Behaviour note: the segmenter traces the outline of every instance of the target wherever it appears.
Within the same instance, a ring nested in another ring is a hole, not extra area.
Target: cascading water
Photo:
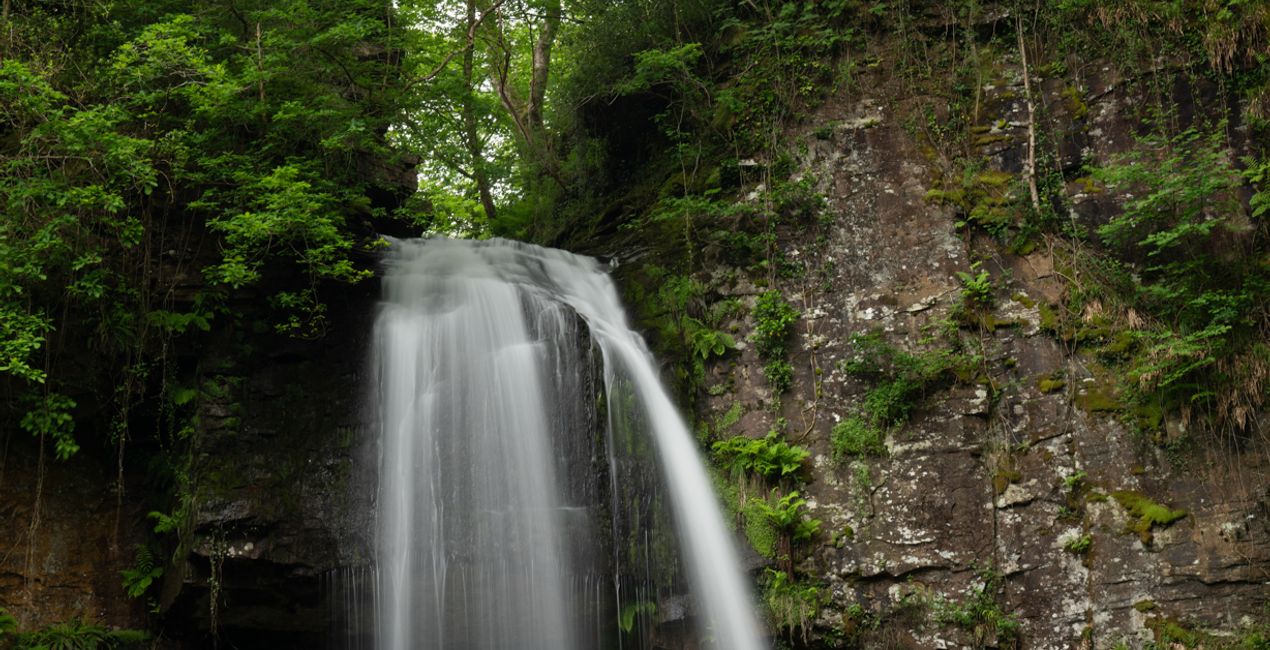
[[[594,259],[507,241],[465,242],[437,239],[393,242],[386,263],[384,301],[376,324],[375,345],[382,452],[379,510],[377,648],[536,648],[566,650],[602,647],[606,618],[616,613],[598,604],[599,535],[579,489],[570,489],[569,476],[593,468],[568,466],[580,454],[560,452],[579,402],[595,398],[572,389],[569,347],[578,337],[575,314],[584,320],[602,353],[609,429],[645,424],[652,440],[673,512],[680,548],[707,638],[720,650],[758,650],[763,644],[733,545],[692,439],[658,379],[643,341],[628,327],[613,284]],[[609,449],[612,510],[621,510],[623,472],[611,431]],[[616,557],[623,555],[616,540],[609,539]],[[622,579],[614,578],[609,587],[620,592]]]

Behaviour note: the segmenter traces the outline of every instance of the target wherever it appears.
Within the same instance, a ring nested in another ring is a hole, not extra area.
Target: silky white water
[[[758,650],[763,644],[749,589],[692,437],[660,383],[643,340],[629,328],[613,284],[595,259],[507,241],[470,242],[435,239],[392,242],[385,264],[384,297],[373,337],[382,456],[378,508],[378,648],[501,648],[571,650],[598,647],[603,634],[588,545],[593,537],[585,504],[572,503],[565,475],[590,469],[566,466],[567,415],[595,395],[566,395],[561,347],[568,344],[574,312],[586,322],[603,355],[609,423],[635,407],[633,419],[648,424],[670,502],[679,544],[706,640],[721,650]],[[618,392],[635,394],[636,399],[615,399]]]

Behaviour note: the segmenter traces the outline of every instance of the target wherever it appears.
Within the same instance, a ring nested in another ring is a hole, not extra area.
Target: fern
[[[152,553],[148,547],[141,545],[137,545],[135,558],[133,567],[120,572],[122,577],[122,585],[129,598],[137,598],[144,594],[150,587],[164,572],[163,567],[156,562]]]

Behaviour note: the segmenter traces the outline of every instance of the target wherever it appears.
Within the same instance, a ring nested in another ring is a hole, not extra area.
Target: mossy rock
[[[1044,394],[1051,394],[1059,391],[1066,387],[1066,382],[1063,378],[1050,375],[1038,378],[1037,385],[1038,390]]]
[[[767,558],[774,558],[776,553],[778,531],[767,519],[760,508],[761,498],[751,495],[742,509],[744,521],[744,532],[747,539],[756,552]]]
[[[1161,647],[1178,647],[1193,648],[1198,647],[1205,642],[1205,635],[1187,628],[1184,624],[1175,619],[1161,616],[1147,618],[1146,627],[1152,631],[1156,642]]]
[[[975,146],[982,147],[998,143],[1012,140],[1012,136],[1005,134],[985,134],[974,137],[973,143]]]
[[[1067,337],[1062,336],[1060,315],[1056,307],[1042,302],[1038,307],[1040,318],[1040,329],[1053,334],[1058,335],[1066,340]]]
[[[1123,490],[1112,493],[1112,497],[1132,516],[1138,518],[1127,526],[1128,530],[1137,534],[1144,545],[1150,545],[1153,540],[1153,529],[1158,526],[1166,527],[1183,518],[1189,513],[1183,509],[1173,509],[1157,503],[1141,493],[1134,491]]]
[[[1073,120],[1081,120],[1086,119],[1089,113],[1089,109],[1081,94],[1080,90],[1072,86],[1067,86],[1062,92],[1064,106]]]
[[[995,494],[999,496],[1005,493],[1009,486],[1022,480],[1022,474],[1018,471],[1014,469],[999,469],[993,478],[993,485]]]
[[[927,202],[935,205],[960,207],[964,210],[968,210],[969,206],[967,200],[966,192],[960,189],[953,189],[949,190],[939,189],[931,189],[925,194],[924,198]]]
[[[1133,425],[1140,431],[1147,432],[1156,432],[1161,430],[1163,426],[1165,412],[1163,407],[1157,404],[1134,404],[1130,411]]]
[[[1036,307],[1037,303],[1027,295],[1021,292],[1016,292],[1011,297],[1011,299],[1029,309]]]
[[[977,173],[972,181],[974,185],[1004,189],[1014,180],[1015,176],[1008,172],[993,170],[985,170]]]
[[[1118,397],[1114,384],[1106,380],[1091,382],[1076,395],[1073,399],[1074,404],[1079,408],[1087,412],[1113,412],[1122,410],[1124,406]]]
[[[1097,351],[1099,355],[1109,359],[1118,359],[1123,358],[1132,352],[1136,346],[1138,340],[1134,333],[1126,330],[1123,330],[1110,335],[1110,340]]]

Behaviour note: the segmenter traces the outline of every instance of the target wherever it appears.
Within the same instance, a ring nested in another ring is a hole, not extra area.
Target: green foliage
[[[961,295],[962,305],[973,308],[990,308],[993,303],[993,286],[989,272],[984,269],[975,274],[957,271],[957,275],[962,285]]]
[[[704,443],[709,442],[716,437],[727,434],[731,428],[737,423],[745,412],[743,404],[739,402],[733,402],[729,408],[712,421],[699,421],[697,427],[698,439]]]
[[[1191,128],[1172,138],[1149,136],[1135,150],[1092,172],[1095,178],[1109,186],[1130,193],[1121,212],[1097,231],[1104,242],[1121,256],[1125,279],[1113,296],[1133,307],[1143,324],[1123,332],[1114,352],[1128,357],[1124,374],[1129,397],[1139,404],[1179,408],[1200,408],[1217,416],[1218,421],[1240,428],[1247,426],[1247,412],[1264,401],[1257,370],[1268,356],[1260,347],[1270,316],[1260,307],[1270,301],[1270,270],[1263,262],[1264,236],[1257,234],[1265,227],[1245,210],[1237,192],[1246,178],[1255,186],[1253,210],[1264,209],[1264,166],[1251,161],[1243,176],[1231,164],[1220,129],[1209,135]]]
[[[716,94],[717,107],[711,125],[729,135],[744,152],[768,143],[772,129],[832,88],[832,53],[856,38],[856,30],[850,21],[852,4],[841,0],[829,2],[807,3],[783,3],[775,7],[760,9],[755,5],[720,5],[718,28],[736,71],[731,83]]]
[[[80,449],[74,438],[75,423],[71,411],[77,404],[65,395],[50,393],[37,398],[34,405],[21,419],[20,427],[34,436],[52,439],[56,457],[60,460],[66,460]]]
[[[851,416],[835,424],[831,431],[832,457],[836,463],[842,463],[852,457],[883,456],[886,452],[885,441],[886,431],[858,416]]]
[[[657,607],[655,602],[649,601],[639,601],[628,604],[621,610],[618,623],[619,627],[623,632],[630,633],[634,628],[637,617],[645,616],[650,617],[656,614]]]
[[[657,287],[656,292],[648,293],[640,289],[635,298],[642,316],[656,330],[652,342],[659,356],[681,361],[674,368],[687,399],[704,384],[707,363],[736,349],[736,341],[731,335],[718,329],[706,321],[715,322],[703,308],[705,288],[703,284],[688,276],[675,274],[661,267],[649,266],[644,271],[650,283]]]
[[[784,632],[792,639],[796,631],[805,642],[811,625],[825,603],[825,597],[819,588],[814,585],[796,582],[790,573],[769,568],[765,571],[762,587],[762,596],[774,627]]]
[[[137,545],[133,567],[121,571],[122,583],[125,592],[131,598],[138,598],[144,594],[164,572],[164,568],[156,559],[147,546]]]
[[[702,44],[695,43],[686,43],[666,49],[649,49],[634,54],[635,64],[634,74],[616,86],[615,91],[620,94],[629,94],[643,92],[662,84],[669,84],[675,87],[675,91],[682,93],[690,91],[692,87],[701,83],[695,76],[693,69],[702,55]]]
[[[1087,553],[1092,546],[1092,536],[1087,533],[1077,537],[1073,537],[1064,543],[1063,547],[1066,551],[1076,555],[1083,555]]]
[[[1065,488],[1072,492],[1079,490],[1086,481],[1088,477],[1087,473],[1083,470],[1080,470],[1063,478],[1063,483]]]
[[[953,626],[966,631],[972,635],[973,647],[980,648],[1007,645],[1019,636],[1020,626],[1015,618],[1003,610],[997,600],[1001,577],[993,571],[980,572],[981,584],[974,586],[963,600],[959,601],[937,598],[932,604],[932,616],[937,623]]]
[[[753,311],[756,329],[753,339],[760,357],[768,360],[783,357],[793,326],[801,315],[783,297],[779,291],[771,290],[760,295]]]
[[[786,392],[792,387],[793,381],[793,366],[780,358],[769,362],[763,367],[763,374],[769,383],[778,394]]]
[[[772,526],[782,533],[788,534],[794,542],[806,541],[811,539],[819,530],[822,523],[819,519],[808,518],[802,510],[806,507],[806,502],[797,491],[793,491],[783,496],[778,496],[774,490],[767,500],[758,502],[758,509]]]
[[[864,398],[863,417],[871,427],[882,429],[900,425],[907,421],[912,410],[928,390],[940,382],[953,377],[958,365],[964,365],[967,361],[945,350],[939,350],[914,354],[902,350],[886,342],[879,331],[852,336],[852,356],[842,364],[845,371],[852,375],[869,381],[874,384]]]
[[[90,623],[82,619],[75,619],[67,622],[55,624],[41,630],[18,634],[16,640],[15,650],[103,650],[115,647],[115,641],[108,630],[99,624]]]
[[[156,511],[152,511],[148,513],[147,518],[155,520],[155,524],[153,528],[154,532],[158,534],[163,534],[179,532],[183,513],[175,513],[171,515]]]
[[[294,164],[275,167],[261,178],[251,180],[241,188],[247,198],[241,212],[236,210],[214,215],[208,222],[211,229],[224,235],[223,261],[206,271],[215,282],[238,288],[259,281],[261,267],[265,260],[280,253],[302,265],[311,278],[355,282],[371,276],[370,270],[356,269],[347,255],[355,243],[342,230],[343,216],[335,207],[335,196],[316,190],[321,184],[320,175]]]
[[[1255,191],[1249,202],[1251,217],[1255,219],[1261,219],[1270,214],[1270,159],[1260,161],[1248,157],[1244,162],[1246,166],[1242,173],[1245,180],[1253,187]]]
[[[156,382],[162,358],[191,358],[192,347],[174,354],[174,340],[208,331],[239,287],[265,286],[284,331],[304,337],[321,332],[322,293],[329,284],[361,281],[370,274],[356,257],[368,239],[371,219],[386,220],[405,186],[391,175],[402,170],[383,136],[399,119],[403,89],[398,57],[406,35],[396,18],[398,8],[367,1],[292,0],[240,2],[231,10],[200,0],[190,3],[24,3],[7,10],[0,74],[0,110],[5,126],[0,148],[0,381],[8,386],[0,414],[50,441],[59,459],[76,452],[71,415],[88,394],[107,396],[95,411],[117,419],[100,430],[119,436]],[[201,275],[217,284],[190,299],[190,280]]]
[[[750,473],[773,481],[793,477],[800,473],[804,461],[810,456],[810,452],[805,448],[790,444],[783,440],[774,430],[762,439],[754,439],[743,436],[737,436],[714,443],[712,448],[715,455],[734,476],[740,477]]]
[[[687,318],[684,323],[691,349],[694,357],[703,362],[711,358],[724,356],[727,352],[736,348],[736,342],[729,334],[710,328],[697,319]]]

